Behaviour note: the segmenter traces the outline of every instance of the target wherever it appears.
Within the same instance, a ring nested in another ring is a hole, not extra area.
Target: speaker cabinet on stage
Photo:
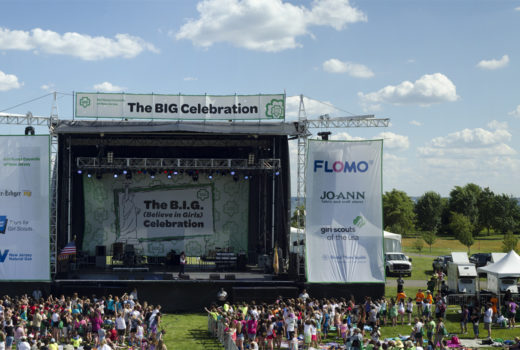
[[[220,280],[220,274],[210,274],[209,277],[210,280]]]
[[[225,280],[235,280],[236,278],[235,274],[225,274]]]
[[[98,268],[105,268],[106,266],[106,256],[96,256],[95,265]]]
[[[98,257],[102,256],[106,256],[106,246],[103,246],[99,245],[101,246],[96,246],[96,256]]]
[[[246,271],[247,259],[247,258],[246,254],[242,253],[239,253],[237,257],[237,267],[238,271]]]
[[[191,277],[187,274],[182,274],[178,277],[182,280],[189,280],[190,278]]]

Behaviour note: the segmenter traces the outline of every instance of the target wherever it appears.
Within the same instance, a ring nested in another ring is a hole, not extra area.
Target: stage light
[[[170,175],[169,173],[167,176],[168,179],[171,179],[172,177],[171,173]]]
[[[248,180],[249,178],[248,174],[247,176],[246,174],[244,177],[245,180]]]
[[[128,171],[127,170],[123,170],[123,174],[126,175],[127,175]]]
[[[92,177],[92,174],[91,173],[87,173],[87,177],[90,178]]]
[[[281,173],[278,171],[277,171],[275,172],[275,176],[277,176]]]
[[[114,178],[118,178],[118,174],[116,173],[114,173],[113,176]]]
[[[230,175],[234,176],[236,174],[235,171],[231,171],[230,174]]]
[[[211,172],[208,176],[208,177],[210,180],[213,179],[213,176]]]
[[[173,173],[174,175],[178,175],[178,171],[174,170]]]
[[[154,171],[150,171],[150,176],[153,180],[155,177],[156,172]]]
[[[78,174],[82,174],[82,170],[80,169],[78,169],[77,172]]]
[[[108,164],[112,164],[114,159],[114,154],[111,150],[111,152],[108,152],[107,155],[107,162]]]

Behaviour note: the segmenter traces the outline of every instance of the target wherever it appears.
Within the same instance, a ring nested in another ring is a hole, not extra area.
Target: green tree
[[[422,251],[423,247],[423,240],[419,237],[414,241],[413,246],[419,253]]]
[[[479,214],[479,226],[487,229],[487,234],[490,235],[490,228],[492,227],[494,215],[495,203],[495,194],[487,187],[482,190],[479,196],[477,203],[478,210]]]
[[[456,212],[452,212],[450,226],[451,231],[455,233],[455,237],[464,245],[468,248],[468,254],[470,251],[470,247],[474,244],[473,231],[474,229],[471,223],[470,219],[462,214]]]
[[[463,187],[457,186],[450,192],[449,207],[450,212],[455,212],[464,215],[469,219],[473,229],[472,234],[476,235],[480,231],[479,220],[478,199],[482,190],[478,185],[470,183]],[[456,232],[451,232],[456,236]]]
[[[430,248],[430,253],[432,249],[432,245],[436,242],[437,238],[437,236],[435,232],[433,231],[425,231],[423,234],[423,240],[428,244]]]
[[[504,238],[502,244],[502,251],[507,253],[511,251],[512,250],[519,251],[517,250],[518,242],[518,238],[514,236],[513,232],[512,231],[508,231],[504,236]]]
[[[414,211],[414,204],[410,197],[405,192],[394,189],[390,192],[386,192],[383,196],[383,216],[385,229],[397,233],[405,235],[414,229],[415,214]]]
[[[291,226],[293,227],[300,228],[304,228],[305,226],[305,207],[306,206],[302,205],[301,206],[297,206],[291,218]]]
[[[520,208],[516,199],[510,196],[503,194],[501,195],[495,196],[494,205],[493,227],[498,231],[504,234],[509,231],[514,231],[518,228],[520,220]]]
[[[416,214],[417,220],[417,225],[421,230],[426,231],[431,231],[435,233],[439,230],[441,223],[441,215],[443,211],[443,207],[444,203],[440,195],[441,194],[431,191],[427,192],[420,197],[415,205],[414,210]]]

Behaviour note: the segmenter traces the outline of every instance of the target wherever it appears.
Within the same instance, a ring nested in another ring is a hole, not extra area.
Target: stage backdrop
[[[352,141],[344,142],[310,140],[309,144],[306,174],[306,261],[307,281],[317,283],[332,282],[336,283],[385,282],[383,251],[382,204],[382,140],[370,141]]]
[[[50,281],[49,226],[49,135],[42,136],[0,136],[0,186],[0,280]]]
[[[106,245],[108,255],[114,241],[133,245],[146,256],[165,256],[171,250],[175,250],[177,254],[184,250],[188,256],[201,256],[208,253],[217,247],[225,249],[231,247],[235,253],[247,252],[249,182],[245,180],[234,182],[232,176],[216,175],[211,181],[203,174],[199,174],[199,182],[193,182],[191,175],[175,175],[169,180],[165,174],[156,175],[153,180],[148,174],[133,174],[132,179],[126,179],[124,175],[114,178],[109,174],[105,174],[101,180],[83,175],[85,200],[85,230],[81,249],[94,256],[96,245]]]

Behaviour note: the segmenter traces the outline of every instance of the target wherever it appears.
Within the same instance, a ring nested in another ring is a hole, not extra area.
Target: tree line
[[[505,194],[496,194],[487,187],[483,188],[470,182],[464,186],[456,186],[450,193],[448,198],[444,198],[438,193],[431,191],[425,193],[414,202],[405,192],[394,189],[383,194],[383,213],[385,230],[405,235],[415,234],[419,231],[422,235],[425,242],[431,246],[434,242],[437,235],[456,237],[463,244],[469,248],[477,235],[496,233],[503,234],[514,239],[514,233],[520,232],[520,206],[516,198]]]

